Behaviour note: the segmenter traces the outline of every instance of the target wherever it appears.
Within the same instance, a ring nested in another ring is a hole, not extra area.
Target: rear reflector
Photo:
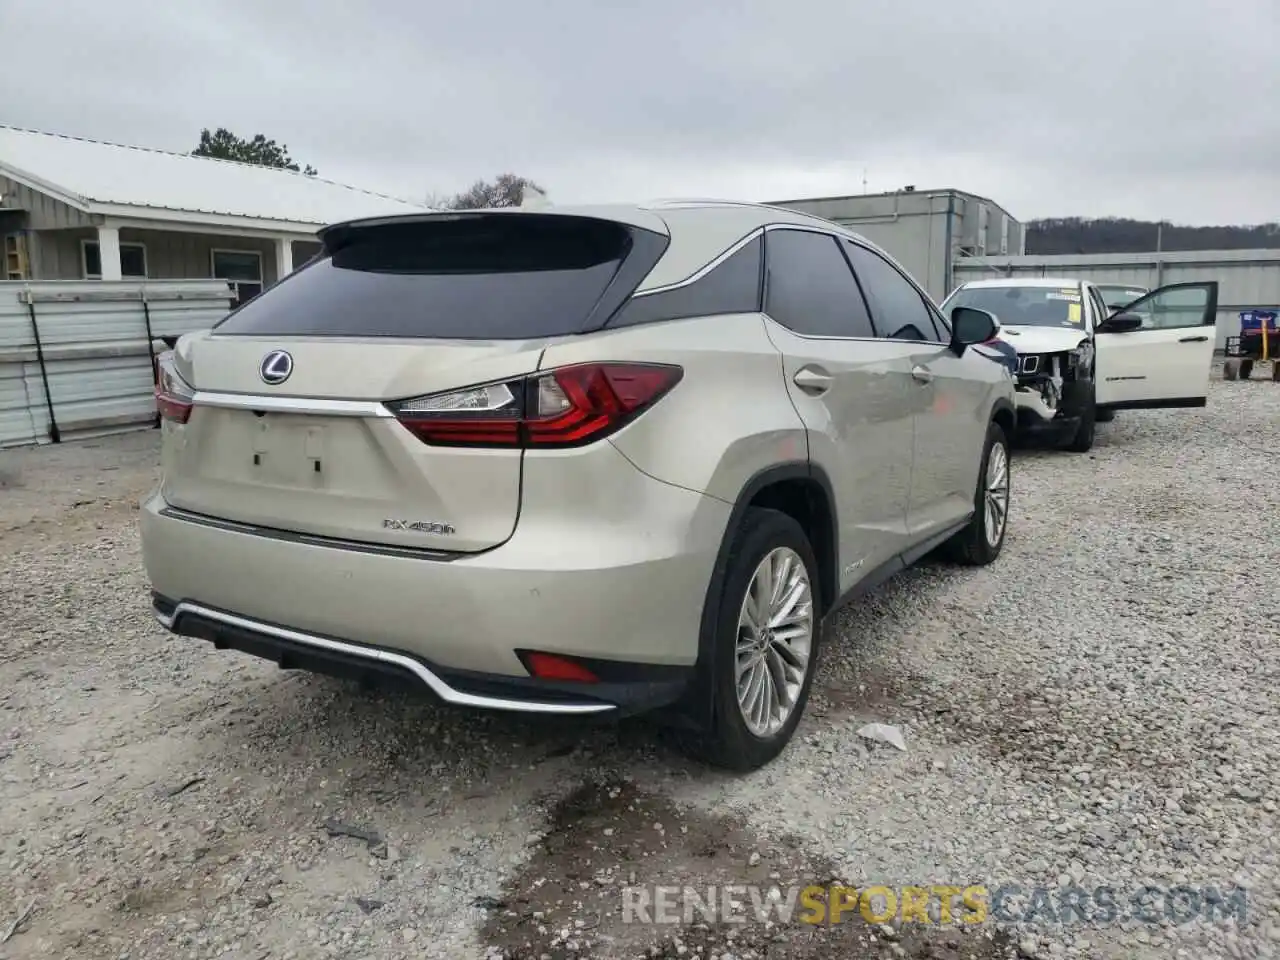
[[[652,364],[596,363],[568,366],[503,383],[484,384],[440,394],[411,399],[390,405],[398,420],[423,442],[434,445],[523,448],[558,448],[584,445],[611,434],[649,408],[678,383],[684,371],[678,366]]]
[[[526,667],[534,677],[546,680],[592,683],[599,682],[598,677],[591,671],[579,663],[568,658],[546,653],[534,652],[525,652],[523,657]]]

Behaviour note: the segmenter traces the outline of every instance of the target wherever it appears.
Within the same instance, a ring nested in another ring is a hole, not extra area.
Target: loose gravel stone
[[[1279,514],[1280,391],[1271,382],[1216,383],[1205,411],[1125,412],[1101,427],[1090,455],[1021,450],[1015,460],[1013,517],[1004,556],[992,567],[970,571],[926,562],[840,614],[831,628],[809,711],[790,750],[762,772],[734,778],[690,764],[645,722],[597,726],[448,711],[409,696],[372,692],[169,637],[152,622],[136,537],[137,503],[155,481],[156,434],[141,433],[51,448],[0,451],[0,624],[0,934],[30,902],[33,910],[3,948],[13,958],[327,957],[808,957],[1280,957],[1280,612],[1263,572],[1280,570],[1280,539],[1269,526]],[[1020,887],[1009,909],[1024,921],[1038,887],[1054,919],[974,925],[717,926],[640,927],[621,923],[622,888],[635,883],[828,883]],[[1151,922],[1132,917],[1132,896],[1146,885],[1246,892],[1246,918],[1187,919],[1190,892],[1158,902]],[[1125,912],[1114,922],[1075,922],[1067,893],[1110,886]],[[898,727],[910,749],[867,748],[856,731],[874,722]],[[377,843],[328,834],[326,821],[376,831]]]

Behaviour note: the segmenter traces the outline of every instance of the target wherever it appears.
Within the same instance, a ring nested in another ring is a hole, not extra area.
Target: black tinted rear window
[[[578,333],[634,248],[636,232],[658,240],[658,236],[607,220],[535,214],[483,214],[336,229],[326,235],[326,255],[249,302],[216,327],[218,334],[286,336],[421,337],[457,339],[519,339]]]

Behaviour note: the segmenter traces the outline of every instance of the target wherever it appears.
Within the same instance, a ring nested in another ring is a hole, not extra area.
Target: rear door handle
[[[1179,342],[1183,343],[1198,342],[1204,342],[1208,340],[1207,335],[1193,335],[1180,338]]]
[[[911,373],[912,378],[921,383],[930,383],[933,379],[933,373],[926,367],[917,365],[912,368]]]
[[[794,375],[793,382],[802,390],[811,395],[819,395],[826,392],[831,386],[832,376],[819,366],[807,366],[802,368]]]

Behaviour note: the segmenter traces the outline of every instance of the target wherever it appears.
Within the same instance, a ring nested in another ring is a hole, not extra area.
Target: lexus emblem
[[[289,353],[283,350],[275,350],[268,353],[263,359],[260,365],[260,377],[266,384],[275,385],[285,382],[291,375],[293,368],[293,359]]]

